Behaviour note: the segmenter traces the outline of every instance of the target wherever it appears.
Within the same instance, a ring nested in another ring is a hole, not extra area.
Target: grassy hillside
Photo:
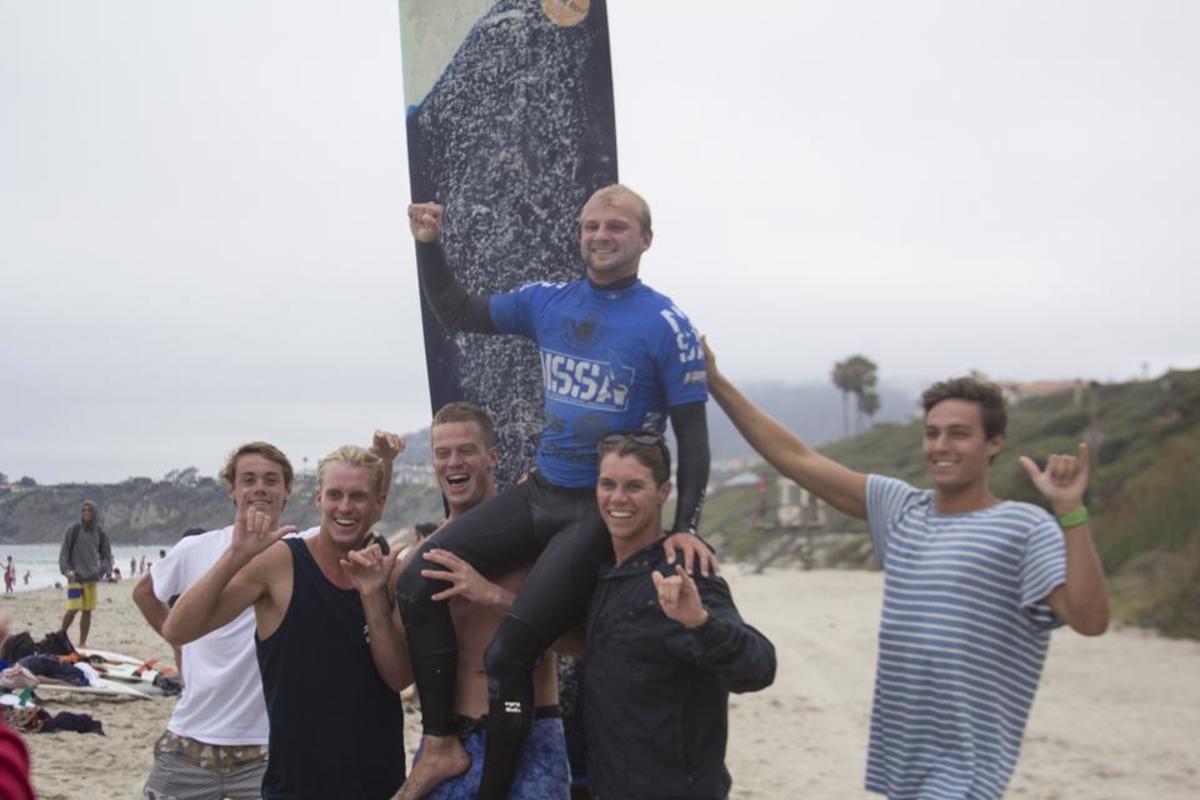
[[[1001,497],[1038,503],[1040,498],[1016,460],[1021,453],[1040,459],[1053,452],[1074,452],[1078,442],[1088,438],[1094,421],[1098,434],[1088,498],[1097,544],[1109,574],[1118,618],[1154,627],[1169,635],[1200,638],[1200,371],[1173,371],[1154,381],[1095,386],[1078,398],[1069,393],[1025,400],[1011,409],[1007,446],[991,470],[991,489]],[[882,424],[866,434],[823,447],[824,453],[858,470],[897,476],[920,486],[929,486],[920,451],[922,424],[918,421],[906,425]],[[750,523],[758,497],[753,487],[735,487],[714,493],[705,512],[705,528],[722,532],[722,541],[735,555],[758,554],[773,533],[754,529]],[[830,512],[830,530],[865,531],[865,524]],[[774,474],[764,465],[756,469],[765,476]]]
[[[135,478],[116,484],[66,484],[40,487],[0,496],[0,541],[21,542],[60,542],[67,528],[79,519],[79,509],[85,499],[98,504],[103,526],[115,543],[165,544],[175,541],[186,528],[197,527],[211,529],[225,526],[233,520],[233,506],[222,484],[215,479],[205,477],[185,485],[168,481],[152,481],[148,478]],[[390,492],[383,522],[383,531],[410,526],[420,521],[441,519],[441,493],[433,486],[395,484]],[[315,489],[315,478],[310,475],[298,475],[281,521],[285,524],[294,524],[303,529],[317,524],[318,518],[312,499]]]

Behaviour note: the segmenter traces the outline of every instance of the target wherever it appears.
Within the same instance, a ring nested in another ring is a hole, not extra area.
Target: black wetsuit
[[[434,547],[453,551],[486,576],[499,575],[519,565],[535,562],[524,586],[485,654],[489,691],[487,750],[479,798],[504,798],[533,716],[532,668],[545,651],[571,624],[581,620],[601,568],[613,560],[609,538],[595,506],[596,444],[606,433],[634,429],[662,430],[669,417],[679,446],[677,517],[674,530],[696,530],[710,466],[705,415],[706,391],[702,348],[686,317],[668,300],[634,278],[602,288],[584,281],[562,284],[532,284],[505,295],[471,296],[453,279],[439,244],[418,244],[418,262],[424,294],[441,322],[449,329],[481,333],[516,333],[536,339],[543,354],[547,418],[538,452],[538,468],[529,480],[511,487],[442,528],[425,545],[398,580],[397,599],[405,623],[426,733],[445,736],[454,733],[455,635],[447,606],[430,599],[445,583],[420,576],[421,569],[435,568],[420,555]]]

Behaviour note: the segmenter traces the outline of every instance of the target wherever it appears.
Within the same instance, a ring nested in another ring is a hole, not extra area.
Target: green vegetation
[[[1075,452],[1078,441],[1087,440],[1095,420],[1093,464],[1088,500],[1097,544],[1110,578],[1117,619],[1153,627],[1168,635],[1200,638],[1200,371],[1173,371],[1154,381],[1092,386],[1086,390],[1025,399],[1011,409],[1006,447],[991,471],[991,487],[996,496],[1039,503],[1039,496],[1016,460],[1021,453],[1039,460],[1053,452]],[[922,424],[918,420],[906,425],[886,424],[822,449],[827,455],[857,470],[893,475],[920,486],[929,486],[920,451]],[[755,529],[752,524],[759,496],[752,486],[714,492],[705,509],[705,529],[721,532],[717,537],[733,558],[758,558],[775,532]],[[829,530],[865,532],[865,524],[829,510]],[[764,464],[753,469],[773,480],[775,473]]]
[[[216,529],[232,523],[234,508],[223,485],[215,478],[194,476],[194,471],[169,474],[171,480],[153,481],[148,478],[132,478],[117,484],[66,484],[40,487],[0,496],[0,541],[28,543],[39,542],[60,542],[66,529],[79,519],[79,508],[84,500],[94,501],[101,509],[101,522],[115,543],[167,544],[176,541],[186,528]],[[396,483],[390,491],[383,522],[384,531],[442,518],[441,495],[435,486]],[[318,524],[318,515],[312,500],[316,487],[314,475],[298,475],[280,522],[304,529]]]

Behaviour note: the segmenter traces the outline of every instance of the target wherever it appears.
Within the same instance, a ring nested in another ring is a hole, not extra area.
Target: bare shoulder
[[[272,585],[283,579],[290,579],[292,568],[292,555],[288,546],[282,540],[275,543],[254,558],[242,569],[240,574],[249,581],[268,585]]]

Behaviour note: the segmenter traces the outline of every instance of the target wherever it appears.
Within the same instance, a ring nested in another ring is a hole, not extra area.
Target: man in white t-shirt
[[[268,722],[254,647],[255,616],[249,608],[230,623],[183,647],[181,669],[186,686],[162,736],[156,744],[154,764],[143,789],[143,800],[200,800],[204,798],[259,798],[267,762]],[[167,602],[205,574],[229,545],[234,530],[231,526],[182,539],[136,586],[132,598],[152,627],[159,633],[168,611]],[[249,442],[233,452],[221,473],[238,511],[247,506],[266,511],[277,524],[292,486],[293,470],[284,453],[266,442]]]
[[[253,608],[248,608],[228,624],[183,647],[181,669],[185,690],[156,746],[154,764],[143,789],[143,800],[238,800],[261,797],[261,786],[267,763],[269,725],[254,644],[256,622]],[[231,526],[184,538],[154,565],[134,589],[133,600],[151,626],[161,634],[170,598],[183,592],[206,573],[229,547],[235,528]],[[240,447],[229,456],[221,475],[238,512],[251,509],[264,511],[276,528],[291,490],[294,473],[289,460],[279,449],[265,442],[251,442]],[[404,446],[396,435],[377,432],[371,449],[383,459],[389,480],[391,461]]]

